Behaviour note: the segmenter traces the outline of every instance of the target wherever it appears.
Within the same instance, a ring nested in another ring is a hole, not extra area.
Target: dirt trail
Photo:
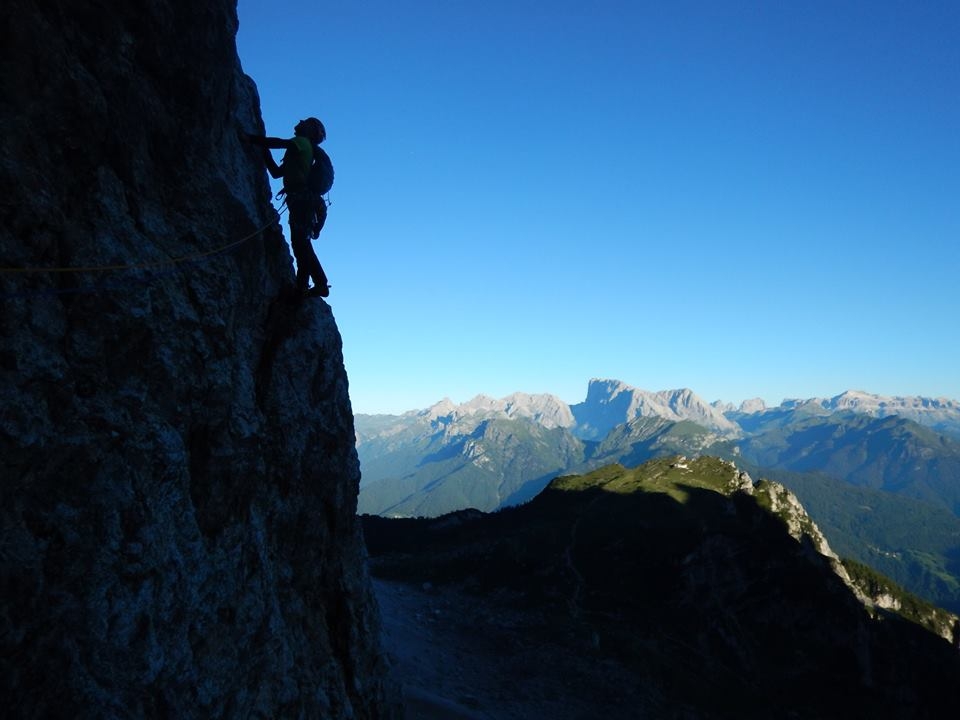
[[[637,694],[637,679],[594,651],[591,636],[571,631],[566,637],[556,638],[538,614],[521,612],[493,599],[481,599],[449,587],[423,587],[374,579],[374,587],[382,613],[384,642],[396,678],[403,687],[408,720],[581,720],[656,717],[643,711],[644,703]]]

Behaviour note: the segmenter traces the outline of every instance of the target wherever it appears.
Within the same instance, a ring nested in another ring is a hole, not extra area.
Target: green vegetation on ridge
[[[582,475],[565,476],[556,479],[547,487],[561,491],[580,491],[596,488],[609,492],[624,494],[636,492],[662,492],[681,503],[688,501],[690,488],[699,488],[727,494],[739,485],[738,470],[730,463],[716,457],[701,457],[691,461],[679,455],[648,461],[642,466],[628,469],[619,464],[607,466]]]

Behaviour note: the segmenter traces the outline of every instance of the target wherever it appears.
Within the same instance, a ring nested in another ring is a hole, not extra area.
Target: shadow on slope
[[[584,476],[559,478],[529,504],[488,515],[468,511],[430,520],[389,520],[369,516],[362,519],[375,574],[385,578],[457,585],[492,602],[506,601],[534,617],[525,630],[539,640],[577,647],[589,662],[613,662],[631,672],[639,692],[651,705],[669,707],[675,717],[923,717],[960,700],[955,681],[960,665],[956,652],[942,639],[896,617],[872,618],[811,544],[789,536],[782,520],[761,507],[752,495],[732,488],[727,464],[704,457],[689,468],[663,459],[629,471],[615,465]]]
[[[784,470],[757,468],[741,460],[737,462],[755,476],[767,477],[784,485],[794,492],[827,538],[832,549],[840,555],[866,564],[923,598],[954,613],[960,612],[960,519],[942,506],[880,490],[858,486],[818,473],[796,473]]]

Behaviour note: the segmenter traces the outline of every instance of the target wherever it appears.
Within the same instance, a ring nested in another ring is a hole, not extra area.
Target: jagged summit
[[[736,437],[743,431],[737,422],[745,416],[794,411],[824,414],[847,411],[878,417],[896,415],[935,429],[960,435],[960,402],[945,398],[884,396],[867,392],[850,390],[830,398],[786,399],[778,406],[770,407],[760,397],[743,400],[739,406],[719,401],[708,403],[689,388],[652,392],[633,387],[619,380],[595,378],[589,381],[585,401],[571,405],[550,394],[531,394],[517,392],[499,400],[482,394],[465,403],[457,404],[446,398],[425,410],[412,410],[401,416],[458,417],[481,414],[495,414],[536,419],[549,427],[568,427],[584,439],[600,439],[615,426],[642,417],[659,417],[672,421],[688,420],[727,436]]]
[[[530,394],[517,392],[500,399],[496,399],[485,395],[478,395],[466,403],[454,406],[448,399],[445,403],[435,405],[428,409],[428,416],[434,418],[444,414],[452,418],[498,416],[510,418],[530,418],[547,428],[560,427],[571,427],[575,422],[569,407],[557,397],[546,394]]]
[[[240,142],[240,132],[262,128],[256,86],[243,73],[235,50],[236,2],[171,0],[109,5],[81,0],[28,3],[15,0],[3,10],[9,28],[1,45],[0,265],[25,271],[0,274],[0,455],[3,465],[0,505],[3,593],[0,602],[0,707],[25,717],[388,717],[390,705],[373,601],[355,512],[359,472],[340,335],[329,307],[320,300],[294,307],[275,302],[285,284],[293,282],[292,260],[276,221],[261,160]]]
[[[718,410],[688,389],[653,392],[638,389],[616,380],[592,379],[589,384],[586,400],[571,407],[580,436],[590,439],[601,439],[614,427],[640,417],[656,416],[675,421],[690,420],[709,429],[732,435],[738,434],[739,428]]]
[[[446,398],[424,410],[408,412],[396,419],[401,423],[411,418],[417,418],[432,422],[440,420],[447,424],[484,417],[524,418],[533,420],[547,428],[568,428],[578,436],[588,439],[599,439],[616,426],[641,417],[661,417],[672,421],[689,420],[725,435],[737,435],[738,427],[723,415],[722,408],[711,406],[689,389],[652,392],[638,389],[616,380],[593,379],[589,382],[586,400],[581,403],[569,405],[554,395],[517,392],[499,399],[481,394],[466,402],[457,404]],[[381,418],[393,416],[364,416]]]
[[[784,401],[781,407],[795,409],[815,409],[829,412],[850,411],[875,417],[884,417],[894,415],[912,420],[918,423],[939,429],[960,432],[960,402],[946,398],[933,398],[917,396],[884,396],[868,392],[851,390],[829,398],[793,399]]]
[[[423,411],[412,411],[404,416],[424,417],[429,420],[435,420],[442,417],[450,416],[456,412],[458,406],[449,399],[446,397]]]

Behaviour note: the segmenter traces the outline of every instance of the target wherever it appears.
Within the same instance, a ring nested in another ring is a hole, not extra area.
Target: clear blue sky
[[[669,2],[489,0],[362,0],[315,2],[240,0],[238,47],[244,69],[258,84],[268,134],[290,136],[297,120],[314,114],[325,122],[336,172],[329,221],[315,247],[333,286],[329,300],[342,334],[355,412],[396,412],[425,407],[446,396],[460,403],[479,393],[550,392],[571,403],[583,400],[590,377],[615,378],[649,391],[689,387],[708,401],[830,396],[851,388],[891,395],[960,396],[960,2],[803,0]]]

